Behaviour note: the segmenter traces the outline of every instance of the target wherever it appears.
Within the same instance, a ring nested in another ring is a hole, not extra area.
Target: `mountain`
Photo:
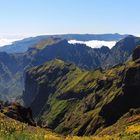
[[[68,40],[72,40],[85,41],[95,40],[106,41],[118,41],[126,37],[127,36],[129,35],[123,35],[116,33],[114,34],[70,34],[56,35],[51,35],[47,37],[53,37],[60,38]]]
[[[135,52],[133,56],[133,60],[127,62],[127,63],[118,65],[111,68],[107,70],[97,69],[93,71],[84,70],[70,63],[66,63],[63,61],[58,59],[48,62],[43,65],[37,66],[32,68],[28,70],[26,74],[25,87],[25,91],[23,95],[23,99],[26,106],[31,106],[34,116],[38,121],[38,123],[42,125],[50,128],[61,134],[88,135],[101,132],[104,128],[113,125],[117,122],[121,121],[122,118],[129,117],[139,113],[140,105],[139,99],[140,97],[139,93],[140,87],[140,55],[138,55],[136,60],[134,56],[139,53]],[[140,51],[138,46],[136,51]]]
[[[117,43],[112,49],[112,55],[115,56],[115,63],[122,63],[126,61],[132,54],[132,53],[134,50],[136,46],[140,44],[140,37],[137,37],[131,35],[127,36],[127,37],[123,39],[118,42]]]
[[[11,45],[6,45],[2,47],[0,47],[0,52],[5,52],[14,54],[12,53],[22,53],[27,51],[28,49],[29,48],[38,43],[41,41],[42,41],[48,37],[44,36],[36,36],[38,37],[34,37],[26,38],[22,40],[13,42]]]
[[[67,40],[50,38],[32,46],[26,53],[12,54],[8,54],[4,52],[0,52],[0,89],[4,99],[6,94],[11,98],[21,94],[24,87],[23,80],[25,75],[25,89],[22,98],[26,106],[32,106],[33,114],[37,121],[38,125],[44,128],[44,129],[37,127],[33,127],[12,119],[4,115],[10,115],[16,112],[16,108],[11,108],[11,105],[0,110],[5,114],[0,114],[0,135],[4,137],[8,135],[8,138],[25,138],[38,139],[42,138],[49,139],[85,139],[132,139],[134,138],[139,139],[139,133],[140,105],[139,101],[140,79],[140,46],[135,47],[136,44],[139,44],[139,38],[132,36],[128,36],[125,41],[121,40],[122,44],[118,45],[123,55],[127,51],[127,57],[122,61],[126,62],[122,64],[113,63],[110,63],[110,66],[116,64],[115,66],[104,69],[95,67],[93,71],[81,65],[79,68],[76,64],[70,63],[69,59],[65,62],[56,58],[61,58],[57,55],[46,57],[47,52],[43,54],[44,49],[45,50],[49,51],[59,44],[60,49],[63,43],[68,47],[72,47],[72,51],[76,47],[82,45],[67,46]],[[108,64],[104,60],[109,57],[114,58],[112,50],[105,46],[99,49],[95,49],[93,54],[89,48],[89,55],[97,55],[97,56],[104,61],[100,64]],[[73,135],[77,135],[81,136],[95,134],[89,137],[65,136],[66,134]],[[64,135],[59,135],[51,132],[48,127],[55,131]],[[70,51],[67,47],[67,51],[62,53],[66,55]],[[57,49],[55,53],[61,54]],[[133,54],[132,53],[134,48],[136,48]],[[87,46],[83,45],[81,46],[84,48]],[[37,58],[41,59],[38,62]],[[17,119],[16,115],[14,119]]]
[[[31,47],[49,38],[59,38],[68,40],[72,40],[87,41],[93,40],[110,41],[118,41],[122,39],[128,35],[112,34],[65,34],[63,35],[45,35],[34,37],[27,38],[19,41],[13,42],[13,44],[12,45],[8,45],[1,47],[0,48],[0,52],[15,53],[21,53],[25,52]]]
[[[20,95],[22,94],[23,84],[23,76],[22,78],[23,72],[22,67],[19,62],[18,62],[16,57],[12,55],[10,55],[4,52],[0,52],[0,92],[1,98],[5,98],[4,99],[8,97],[12,99],[16,95]]]
[[[66,62],[75,64],[76,65],[83,69],[89,70],[93,70],[98,68],[101,67],[104,69],[111,67],[120,63],[123,63],[129,59],[130,59],[132,52],[136,45],[140,44],[140,38],[133,36],[127,36],[127,37],[121,40],[111,49],[105,46],[98,48],[94,49],[86,46],[87,45],[81,44],[69,44],[67,40],[62,39],[58,38],[50,38],[44,39],[40,41],[36,44],[31,46],[30,47],[27,52],[10,54],[2,52],[0,54],[0,62],[2,65],[2,71],[0,75],[1,75],[2,79],[0,83],[1,87],[0,94],[3,96],[11,97],[15,97],[22,94],[22,93],[24,89],[24,77],[26,69],[36,66],[41,65],[48,61],[56,59],[60,59]],[[7,77],[8,75],[9,79],[7,81]]]
[[[33,59],[32,60],[32,64],[35,65],[39,65],[44,63],[47,61],[52,60],[56,58],[69,62],[71,62],[77,65],[86,69],[93,69],[101,66],[100,62],[101,64],[102,58],[101,59],[100,55],[104,54],[103,49],[99,49],[93,49],[82,44],[78,44],[72,45],[74,44],[69,44],[67,40],[62,40],[57,43],[52,45],[49,45],[42,48],[44,49],[31,49],[31,51],[29,51],[25,54],[28,56],[30,55]],[[108,54],[110,52],[109,48],[108,50]],[[101,54],[100,51],[100,50],[101,50]]]
[[[51,41],[56,43],[44,45],[39,44],[38,46],[43,49],[39,49],[36,47],[34,47],[27,52],[25,56],[29,56],[29,54],[32,58],[32,64],[35,65],[39,65],[44,63],[47,61],[52,60],[56,58],[60,59],[67,62],[71,62],[83,68],[88,69],[94,69],[100,67],[107,68],[114,65],[121,63],[124,63],[128,59],[130,58],[132,53],[136,46],[140,44],[140,39],[139,37],[131,36],[127,36],[127,37],[117,42],[115,46],[111,49],[110,49],[105,46],[104,46],[100,48],[93,48],[95,49],[85,46],[87,45],[81,44],[69,44],[67,40],[60,39],[56,38],[57,39],[52,38],[48,40],[46,40],[46,42],[50,42]]]

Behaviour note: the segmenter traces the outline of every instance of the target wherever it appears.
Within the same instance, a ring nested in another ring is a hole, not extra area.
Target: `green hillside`
[[[0,114],[0,140],[43,140],[139,140],[140,136],[140,115],[136,115],[130,116],[128,114],[123,118],[113,125],[104,129],[97,134],[89,136],[83,136],[81,137],[70,135],[65,136],[57,134],[51,131],[50,129],[37,127],[31,126],[29,125],[10,118],[5,115],[1,113]]]
[[[31,126],[23,121],[21,122],[17,121],[20,117],[17,110],[11,106],[6,106],[1,110],[0,119],[0,138],[3,140],[33,140],[31,139],[40,140],[133,140],[139,140],[140,136],[140,103],[139,101],[140,97],[139,93],[140,89],[140,48],[138,45],[133,54],[132,59],[124,64],[120,64],[106,70],[100,68],[93,71],[84,70],[71,63],[67,63],[58,59],[48,62],[43,65],[37,66],[27,70],[25,84],[25,91],[23,95],[23,99],[25,106],[32,107],[33,115],[37,123],[37,127]],[[10,116],[15,119],[9,118]]]
[[[35,67],[27,71],[25,83],[25,92],[23,96],[24,101],[26,106],[30,106],[33,110],[35,119],[37,119],[38,123],[44,127],[48,127],[52,129],[56,132],[66,135],[68,134],[81,135],[91,135],[100,131],[104,128],[113,124],[126,114],[131,112],[133,116],[132,108],[137,111],[140,106],[139,98],[140,82],[140,67],[139,58],[134,61],[130,61],[124,64],[117,65],[107,70],[97,69],[93,71],[87,71],[83,70],[72,64],[63,62],[64,61],[58,60],[50,61],[43,65]]]
[[[60,59],[64,61],[65,62],[72,63],[76,65],[81,68],[83,68],[87,70],[94,70],[100,67],[104,68],[108,68],[120,63],[124,63],[126,61],[131,58],[132,53],[135,47],[139,44],[140,44],[140,38],[130,35],[119,41],[116,44],[112,49],[107,48],[109,47],[104,46],[100,48],[92,48],[85,46],[87,45],[79,44],[69,44],[68,41],[61,38],[50,37],[50,38],[46,37],[40,38],[35,38],[30,40],[26,39],[22,41],[17,42],[16,44],[19,49],[21,49],[25,47],[25,45],[28,49],[28,51],[20,53],[15,53],[9,54],[4,52],[0,52],[0,72],[1,70],[0,77],[0,98],[3,99],[1,98],[12,100],[18,97],[19,99],[24,89],[24,84],[25,72],[27,69],[32,67],[41,65],[49,61],[56,59]]]

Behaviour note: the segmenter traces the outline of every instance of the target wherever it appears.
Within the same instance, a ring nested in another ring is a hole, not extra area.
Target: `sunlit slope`
[[[140,84],[139,80],[140,70],[140,65],[139,61],[130,61],[125,64],[121,64],[113,67],[107,70],[97,69],[93,71],[86,71],[79,68],[72,64],[63,62],[63,61],[56,59],[45,64],[28,70],[26,75],[24,99],[26,105],[32,107],[34,113],[34,117],[45,127],[48,127],[62,134],[87,135],[91,135],[108,126],[113,125],[117,121],[124,115],[129,112],[130,108],[138,109],[140,106],[139,98],[140,98],[139,92]]]
[[[30,126],[28,125],[12,119],[0,113],[0,140],[42,140],[133,140],[139,140],[140,136],[140,115],[135,115],[131,116],[130,117],[128,113],[124,118],[120,119],[117,123],[109,127],[102,130],[98,135],[90,136],[85,136],[81,137],[69,135],[70,136],[65,136],[59,135],[55,133],[48,129],[44,129],[37,127]]]

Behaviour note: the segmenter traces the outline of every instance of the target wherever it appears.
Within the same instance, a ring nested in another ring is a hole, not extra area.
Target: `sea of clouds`
[[[19,39],[9,39],[1,38],[0,41],[0,47],[7,45],[10,45],[14,42],[18,40]]]
[[[0,34],[0,47],[7,45],[11,45],[13,42],[21,40],[29,36],[25,35],[13,34]]]
[[[84,44],[89,47],[94,48],[101,48],[102,46],[106,46],[110,48],[111,49],[114,45],[115,47],[116,41],[102,41],[98,40],[84,41],[70,40],[69,39],[68,43],[73,44]]]

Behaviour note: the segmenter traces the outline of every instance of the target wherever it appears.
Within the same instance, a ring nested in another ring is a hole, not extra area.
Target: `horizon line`
[[[135,36],[140,37],[140,34],[134,34],[120,33],[30,33],[32,34],[28,33],[20,34],[16,33],[12,34],[14,33],[7,34],[9,33],[0,33],[0,39],[23,39],[33,37],[42,36],[46,36],[44,35],[48,36],[51,35],[49,36],[62,35],[105,35],[110,34],[114,35],[112,34],[127,35],[131,35]]]

